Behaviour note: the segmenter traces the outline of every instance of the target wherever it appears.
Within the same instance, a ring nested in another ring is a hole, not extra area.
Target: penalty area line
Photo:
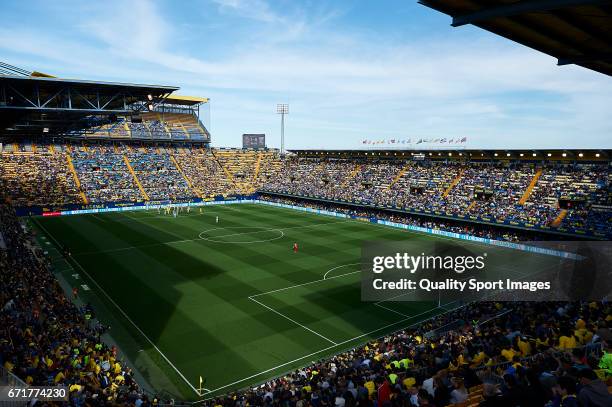
[[[269,310],[282,317],[299,326],[308,331],[333,344],[334,346],[338,344],[330,339],[319,333],[311,329],[289,317],[274,309],[261,302],[250,296],[249,299],[264,307]]]
[[[295,288],[309,285],[325,281],[343,277],[349,275],[355,274],[361,272],[361,269],[356,271],[349,272],[326,278],[310,281],[305,283],[294,285],[273,290],[262,293],[256,294],[249,297],[249,298],[253,298],[265,295],[283,291]],[[361,263],[356,263],[352,265],[360,264]]]
[[[332,349],[338,346],[346,344],[394,326],[436,310],[441,308],[437,307],[434,307],[421,313],[403,318],[397,321],[371,331],[349,339],[327,347],[284,363],[265,370],[252,375],[233,382],[211,390],[209,393],[215,393],[219,391],[243,382],[271,372],[299,361]],[[443,309],[444,312],[437,315],[445,314],[466,305],[463,305],[450,310]],[[405,327],[400,329],[406,329],[419,323],[420,321]]]

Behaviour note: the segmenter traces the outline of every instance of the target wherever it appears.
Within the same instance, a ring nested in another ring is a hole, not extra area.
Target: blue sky
[[[288,148],[360,148],[364,139],[468,138],[468,148],[612,148],[612,80],[607,76],[575,66],[556,67],[556,59],[474,27],[450,28],[450,18],[411,1],[300,1],[296,0],[122,1],[2,1],[3,24],[0,28],[0,60],[31,70],[36,70],[68,78],[177,85],[181,94],[211,97],[210,126],[215,146],[240,146],[242,133],[266,133],[269,146],[279,147],[280,121],[274,110],[277,103],[290,102],[290,114],[286,122],[286,143]]]

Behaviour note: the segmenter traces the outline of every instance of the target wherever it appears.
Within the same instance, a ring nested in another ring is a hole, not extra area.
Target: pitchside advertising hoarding
[[[400,301],[435,302],[440,306],[476,301],[600,301],[609,298],[612,291],[612,242],[565,241],[561,242],[525,242],[524,245],[540,249],[527,252],[512,248],[443,240],[434,243],[415,239],[410,241],[400,242],[376,241],[363,243],[362,252],[361,292],[363,301]]]

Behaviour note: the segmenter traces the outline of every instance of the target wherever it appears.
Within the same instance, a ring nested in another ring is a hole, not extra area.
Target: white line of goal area
[[[114,300],[110,296],[84,268],[77,260],[73,258],[74,262],[87,277],[97,288],[121,313],[147,341],[173,369],[192,390],[199,396],[201,396],[200,391],[194,387],[180,371],[159,348],[140,328]],[[55,243],[59,247],[60,245],[56,238],[51,234],[48,231],[42,224],[36,222],[38,225]],[[211,390],[203,388],[207,393]]]

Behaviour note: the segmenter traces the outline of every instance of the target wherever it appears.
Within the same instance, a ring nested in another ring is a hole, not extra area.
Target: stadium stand
[[[166,140],[189,141],[204,141],[208,140],[206,131],[200,124],[197,118],[193,114],[183,113],[170,113],[162,114],[158,112],[149,112],[141,114],[139,122],[134,120],[121,117],[114,123],[107,123],[93,128],[87,137],[92,139],[101,138],[107,139],[138,140]]]
[[[201,141],[206,139],[206,132],[199,123],[197,118],[193,114],[173,113],[166,113],[162,114],[158,112],[149,112],[142,115],[143,123],[149,126],[152,132],[158,134],[162,138],[165,136],[177,140],[190,140]]]
[[[536,236],[534,230],[568,233],[572,237],[596,233],[599,238],[612,238],[612,206],[609,161],[585,162],[578,160],[498,161],[372,159],[349,153],[338,159],[296,156],[280,157],[274,152],[206,149],[211,138],[197,117],[182,110],[154,111],[158,104],[204,103],[204,99],[171,96],[176,87],[63,80],[0,63],[0,74],[7,75],[2,93],[16,96],[12,100],[36,114],[2,112],[0,129],[11,128],[12,136],[41,138],[41,118],[50,134],[69,135],[71,140],[39,145],[28,141],[0,143],[0,378],[11,375],[31,385],[65,384],[69,388],[71,406],[151,406],[180,404],[146,395],[129,366],[101,337],[106,329],[90,305],[78,306],[67,298],[23,218],[17,218],[15,208],[38,206],[54,209],[75,205],[220,197],[256,193],[263,199],[334,210],[365,218],[377,218],[503,240],[522,240]],[[268,406],[315,407],[330,406],[491,407],[607,407],[612,405],[612,334],[612,310],[608,302],[577,303],[529,302],[500,303],[491,301],[471,304],[285,374],[257,386],[193,404],[208,407]],[[559,65],[576,64],[607,74],[612,72],[608,22],[610,14],[608,2],[560,1],[420,0],[424,4],[453,16],[453,26],[473,24],[557,57]],[[92,127],[84,120],[57,120],[82,109],[109,117]],[[25,93],[41,95],[34,102],[10,92],[24,79],[11,77],[17,74],[30,78]],[[41,108],[61,94],[55,113]]]
[[[233,179],[229,177],[220,164],[215,158],[211,150],[201,149],[195,149],[190,151],[181,150],[175,157],[184,174],[191,182],[200,197],[208,197],[235,195],[239,190]]]
[[[610,179],[608,165],[539,163],[371,160],[355,157],[329,159],[289,156],[282,159],[276,152],[220,149],[186,145],[143,145],[109,142],[92,144],[4,144],[0,174],[2,191],[13,205],[19,206],[174,200],[249,194],[258,190],[262,199],[343,212],[357,217],[385,219],[406,224],[510,241],[543,238],[527,231],[398,212],[395,208],[513,219],[551,227],[565,213],[557,227],[610,232]],[[611,403],[606,384],[611,381],[610,354],[612,311],[607,303],[503,303],[487,302],[467,306],[296,371],[253,388],[200,403],[204,406],[285,405],[447,406],[504,405],[558,405],[567,387],[577,386],[576,399]],[[165,401],[146,394],[136,382],[129,366],[100,337],[106,327],[96,319],[92,306],[78,307],[67,299],[23,221],[17,219],[10,203],[0,206],[1,322],[6,329],[0,330],[0,360],[3,369],[30,384],[62,383],[70,387],[72,405],[162,405]]]
[[[180,173],[171,157],[169,153],[158,153],[151,148],[141,147],[140,148],[131,150],[126,155],[134,171],[135,175],[141,184],[148,199],[157,200],[174,200],[193,197],[193,194],[186,181]]]
[[[133,405],[138,404],[151,405],[149,399],[140,389],[133,377],[132,371],[117,355],[117,349],[104,343],[100,338],[107,328],[95,319],[94,310],[89,306],[78,307],[66,297],[62,288],[50,270],[42,252],[35,244],[30,234],[24,232],[23,226],[9,205],[0,204],[0,232],[6,245],[5,249],[0,249],[0,302],[2,306],[0,312],[0,362],[4,373],[15,375],[29,385],[42,385],[63,384],[69,388],[71,405]]]
[[[17,206],[49,205],[56,206],[71,204],[184,199],[253,194],[259,191],[398,209],[416,213],[468,218],[492,223],[541,228],[569,233],[611,236],[612,199],[610,193],[611,178],[608,164],[579,163],[465,162],[446,160],[368,160],[358,157],[348,157],[335,159],[291,156],[281,159],[277,152],[233,149],[210,149],[200,146],[151,146],[101,143],[85,145],[37,145],[32,143],[10,144],[3,146],[0,180]],[[149,130],[173,134],[159,121],[152,120],[119,128],[129,127],[132,137],[142,137]],[[186,126],[173,121],[174,132]]]
[[[67,165],[66,153],[59,151],[53,152],[46,148],[41,148],[36,151],[22,151],[20,146],[15,149],[12,147],[1,153],[0,162],[0,189],[4,191],[10,191],[14,205],[63,205],[80,201],[77,187]]]
[[[419,212],[432,212],[448,215],[467,215],[534,226],[595,232],[609,234],[610,230],[605,225],[610,216],[610,198],[609,191],[611,180],[607,163],[598,165],[567,165],[543,164],[536,168],[534,164],[482,163],[463,163],[448,161],[394,161],[384,160],[369,162],[354,160],[317,159],[306,158],[284,160],[281,176],[264,183],[262,190],[299,196],[328,199],[343,202],[354,202],[383,207],[392,207]],[[561,208],[559,203],[564,200],[581,203],[579,207]]]
[[[609,358],[610,320],[609,306],[599,303],[582,304],[570,303],[502,303],[486,302],[471,305],[432,319],[416,327],[393,334],[268,382],[261,386],[211,401],[207,406],[268,405],[402,406],[532,406],[559,405],[565,395],[561,389],[565,381],[581,389],[572,395],[583,405],[609,406],[612,400],[605,383],[610,376]]]
[[[97,203],[115,201],[139,201],[143,199],[133,177],[130,173],[125,161],[124,156],[118,149],[107,146],[97,146],[95,147],[83,147],[72,149],[71,155],[74,166],[84,192],[90,202]]]
[[[243,150],[221,149],[212,150],[213,154],[228,179],[234,182],[239,191],[246,194],[255,192],[254,184],[253,180],[255,176],[257,164],[259,157],[257,151]]]

